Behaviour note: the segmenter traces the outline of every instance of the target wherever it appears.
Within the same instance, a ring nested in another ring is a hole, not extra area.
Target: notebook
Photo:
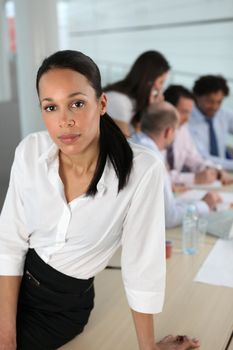
[[[225,192],[221,191],[219,193],[222,198],[222,203],[218,203],[217,210],[218,211],[210,212],[207,217],[208,222],[207,229],[207,233],[220,238],[225,239],[232,239],[233,237],[233,192]],[[190,190],[183,193],[178,197],[181,198],[185,201],[190,202],[194,202],[203,198],[207,191],[198,189],[200,190],[194,189],[196,190]]]
[[[207,233],[214,236],[218,237],[222,239],[233,239],[233,210],[224,210],[226,211],[222,211],[210,212],[207,217],[208,224],[207,227]]]

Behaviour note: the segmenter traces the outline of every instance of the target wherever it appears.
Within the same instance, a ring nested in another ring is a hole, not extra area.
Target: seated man
[[[222,166],[225,170],[233,170],[233,160],[226,157],[226,141],[228,133],[233,133],[233,112],[232,112],[220,107],[224,99],[229,93],[229,88],[225,79],[221,76],[207,75],[199,78],[195,83],[193,89],[195,100],[195,105],[193,109],[189,123],[190,130],[194,141],[199,151],[204,158]]]
[[[187,123],[189,119],[194,103],[194,95],[187,89],[180,85],[171,85],[165,90],[164,94],[165,100],[175,106],[179,113],[180,117],[179,128],[177,129],[176,136],[173,143],[169,148],[167,152],[167,159],[169,167],[171,171],[172,182],[175,184],[183,184],[187,186],[195,184],[205,184],[210,183],[219,178],[221,178],[223,183],[229,182],[229,176],[221,170],[221,166],[217,166],[212,162],[203,158],[198,151],[190,133]],[[173,151],[173,158],[170,156]]]
[[[167,102],[163,101],[155,105],[151,105],[142,117],[141,124],[141,132],[133,135],[131,139],[132,141],[147,147],[149,148],[159,156],[162,161],[164,160],[162,151],[166,149],[173,141],[175,136],[175,131],[179,123],[179,114],[173,106]],[[165,185],[164,189],[165,201],[165,222],[167,228],[173,227],[181,225],[183,217],[188,207],[188,203],[181,199],[174,197],[170,179],[168,172],[165,173]],[[201,201],[197,201],[195,202],[199,215],[206,215],[211,209],[215,209],[217,205],[221,200],[218,194],[214,192],[208,192]]]

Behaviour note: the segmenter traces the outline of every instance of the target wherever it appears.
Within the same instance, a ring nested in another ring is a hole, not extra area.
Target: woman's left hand
[[[162,102],[164,99],[164,97],[162,93],[155,89],[152,89],[149,97],[149,105],[154,104],[156,104]]]
[[[197,339],[188,337],[189,336],[179,336],[181,335],[175,336],[169,335],[165,337],[162,340],[157,343],[156,344],[155,350],[185,350],[198,348],[200,345],[199,341]]]

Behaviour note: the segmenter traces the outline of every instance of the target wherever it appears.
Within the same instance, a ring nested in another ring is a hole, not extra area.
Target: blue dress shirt
[[[189,128],[192,136],[197,148],[202,156],[206,159],[210,160],[216,164],[221,165],[224,169],[233,171],[233,160],[225,158],[226,154],[226,141],[228,133],[233,133],[233,112],[223,109],[219,109],[213,117],[213,128],[214,132],[215,132],[218,150],[218,156],[214,155],[211,155],[211,147],[209,126],[206,120],[206,116],[194,105],[192,112],[191,117],[189,121]]]

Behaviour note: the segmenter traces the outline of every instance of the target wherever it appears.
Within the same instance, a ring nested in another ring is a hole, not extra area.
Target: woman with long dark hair
[[[70,50],[57,52],[44,60],[37,73],[37,88],[42,115],[47,131],[30,134],[17,147],[8,191],[0,221],[0,350],[55,350],[83,331],[94,305],[94,276],[105,268],[115,251],[122,245],[122,274],[128,302],[133,314],[140,350],[172,349],[174,343],[179,350],[198,347],[198,343],[186,337],[167,337],[157,344],[154,339],[152,314],[161,311],[164,297],[165,273],[165,249],[163,191],[163,164],[149,152],[135,145],[130,146],[120,130],[106,113],[106,96],[102,91],[99,69],[91,59],[80,52]]]
[[[127,137],[131,132],[132,127],[137,128],[140,123],[140,119],[144,110],[151,104],[161,100],[162,96],[162,89],[168,73],[170,66],[167,60],[160,52],[151,50],[145,52],[138,57],[132,66],[125,78],[119,81],[109,85],[104,89],[107,94],[108,102],[107,110],[110,115],[122,130]]]

